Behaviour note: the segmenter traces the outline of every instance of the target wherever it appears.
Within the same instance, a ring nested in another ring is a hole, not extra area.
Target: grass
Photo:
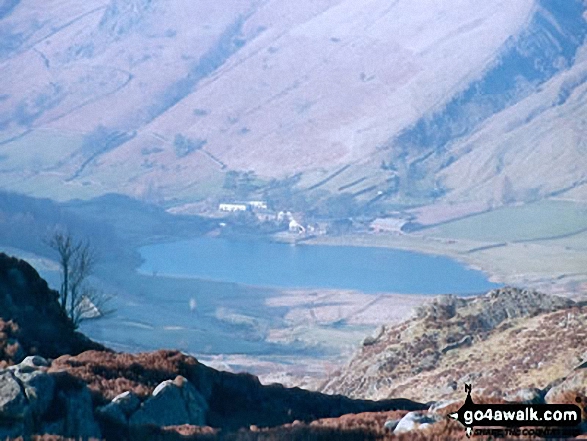
[[[507,207],[454,221],[426,230],[426,234],[440,237],[488,242],[506,242],[539,240],[572,234],[587,228],[587,206],[565,201],[548,200],[527,205],[514,207]]]
[[[584,232],[568,237],[544,241],[540,244],[546,245],[550,245],[562,247],[572,250],[587,251],[587,232]]]
[[[15,169],[36,171],[56,165],[60,161],[66,158],[80,148],[82,143],[83,134],[79,133],[73,133],[55,132],[47,130],[35,130],[21,138],[15,140],[7,144],[2,146],[2,153],[8,157],[1,164],[2,169]]]

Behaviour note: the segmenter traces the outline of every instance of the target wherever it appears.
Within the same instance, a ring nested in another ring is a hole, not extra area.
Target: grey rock
[[[381,325],[376,330],[373,335],[369,336],[368,336],[363,340],[362,345],[365,346],[370,346],[378,342],[381,338],[385,332],[386,329],[385,326]]]
[[[183,384],[181,388],[182,395],[188,412],[190,424],[200,426],[206,425],[206,416],[208,409],[208,405],[205,399],[193,385],[186,379],[182,377],[178,377]],[[176,379],[176,384],[178,380]]]
[[[36,355],[32,356],[28,356],[19,364],[22,368],[23,367],[27,366],[35,368],[45,367],[49,367],[49,362],[44,358],[40,356]]]
[[[166,393],[166,389],[167,390],[175,386],[173,380],[166,380],[162,382],[153,390],[152,395],[154,397],[158,396],[158,395]]]
[[[158,385],[149,399],[145,401],[142,405],[130,418],[130,426],[154,425],[162,427],[166,426],[190,424],[191,425],[204,425],[208,406],[205,400],[202,396],[188,380],[182,377],[178,377],[175,381],[167,380]]]
[[[438,392],[440,397],[441,396],[450,395],[455,392],[458,388],[458,383],[454,380],[450,382],[441,387]]]
[[[95,438],[101,439],[101,431],[94,417],[93,407],[91,395],[89,389],[84,386],[83,388],[59,392],[60,398],[65,408],[65,416],[63,436],[77,439],[80,438],[84,439]]]
[[[443,348],[441,349],[441,353],[445,354],[450,351],[461,347],[470,346],[472,343],[472,339],[470,335],[467,335],[463,337],[463,338],[456,342],[448,344]]]
[[[544,401],[549,404],[564,402],[564,397],[570,394],[587,395],[587,369],[576,370],[561,382],[551,387],[546,394],[544,398]]]
[[[124,426],[128,424],[128,417],[123,411],[120,405],[113,402],[111,402],[106,405],[96,409],[96,414],[101,420],[120,425]]]
[[[435,423],[439,421],[441,418],[429,415],[422,412],[408,412],[400,421],[396,427],[393,433],[398,434],[409,432],[414,430],[419,429],[425,424],[430,425]]]
[[[434,402],[428,409],[429,414],[442,414],[445,409],[450,406],[456,403],[462,403],[462,400],[442,400]]]
[[[22,387],[11,371],[0,372],[0,416],[2,419],[15,420],[24,419],[28,410],[28,404],[26,396]]]
[[[139,398],[131,391],[127,391],[115,397],[110,403],[97,409],[97,415],[103,420],[120,425],[127,425],[129,421],[129,417],[139,408],[141,403]]]
[[[369,346],[374,345],[377,341],[377,339],[375,337],[371,336],[366,336],[362,342],[363,347],[364,346]]]
[[[131,416],[130,421],[131,426],[155,425],[160,427],[176,425],[183,425],[189,423],[189,417],[185,403],[180,390],[170,379],[158,385],[150,398],[146,400],[138,410]]]
[[[139,398],[131,391],[127,391],[116,396],[112,401],[112,403],[117,404],[125,415],[129,416],[133,413],[139,408],[141,403]]]
[[[420,360],[417,367],[419,372],[433,369],[437,366],[439,357],[437,353],[433,353],[426,356]]]
[[[15,376],[21,383],[31,408],[31,410],[35,416],[39,417],[45,414],[49,409],[54,398],[55,384],[54,378],[46,372],[40,370],[36,370],[29,373],[18,370],[14,372]]]
[[[421,305],[416,308],[415,314],[416,318],[421,319],[428,317],[449,319],[455,316],[457,309],[466,305],[466,300],[453,295],[442,295],[434,298],[432,302]]]
[[[393,432],[401,420],[399,419],[394,419],[390,420],[387,420],[384,424],[384,428],[386,431]]]
[[[530,404],[539,404],[543,403],[544,393],[540,389],[536,388],[524,388],[506,394],[505,399],[506,401],[519,403]]]

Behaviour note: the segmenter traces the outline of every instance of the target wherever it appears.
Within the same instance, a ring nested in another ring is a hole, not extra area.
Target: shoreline
[[[377,234],[367,233],[336,236],[324,236],[314,237],[303,243],[309,245],[347,246],[388,248],[450,258],[469,269],[482,272],[490,282],[508,286],[537,289],[552,294],[575,296],[582,296],[587,290],[587,251],[575,250],[565,247],[542,244],[538,242],[500,242],[497,248],[494,243],[429,236],[421,233],[403,234]]]

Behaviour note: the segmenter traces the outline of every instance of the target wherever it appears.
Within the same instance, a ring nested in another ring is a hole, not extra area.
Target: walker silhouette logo
[[[558,404],[554,405],[542,404],[475,404],[471,396],[471,385],[464,385],[467,395],[464,405],[456,412],[447,416],[458,421],[466,427],[466,433],[469,438],[473,435],[514,436],[549,436],[579,434],[578,426],[581,422],[581,408],[573,404]],[[495,429],[473,429],[476,427],[501,427],[508,428],[503,430]],[[539,429],[517,429],[515,428],[530,427]],[[580,398],[577,398],[577,403],[581,402]]]

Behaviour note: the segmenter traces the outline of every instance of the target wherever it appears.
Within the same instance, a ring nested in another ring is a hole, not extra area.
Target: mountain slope
[[[349,193],[362,202],[475,202],[483,208],[563,194],[576,200],[585,200],[586,165],[582,138],[586,73],[584,41],[587,30],[584,1],[525,0],[516,2],[459,0],[448,5],[429,0],[416,2],[372,0],[361,4],[348,0],[300,1],[293,8],[277,1],[167,2],[144,0],[93,0],[82,5],[66,0],[54,0],[42,9],[26,1],[8,3],[0,17],[0,74],[6,79],[0,98],[0,186],[60,200],[119,192],[172,204],[231,194],[221,187],[227,170],[255,171],[261,189],[272,178],[280,179],[301,173],[298,188],[312,189],[316,199],[328,194]]]
[[[212,179],[225,166],[235,169],[253,169],[262,176],[285,176],[299,171],[329,169],[365,159],[389,138],[437,104],[444,101],[483,71],[511,36],[520,33],[536,8],[532,1],[509,2],[493,0],[480,7],[476,1],[461,0],[449,6],[430,1],[418,2],[372,0],[367,4],[339,0],[298,2],[292,9],[279,2],[163,2],[140,0],[93,1],[78,5],[66,0],[55,0],[41,10],[23,1],[5,13],[0,26],[5,36],[0,69],[3,77],[10,79],[1,93],[0,124],[4,140],[21,136],[18,151],[14,143],[6,143],[2,167],[4,186],[20,165],[18,177],[34,183],[67,181],[72,191],[99,194],[109,188],[137,194],[153,181],[166,195],[199,180]],[[40,154],[44,147],[31,135],[30,130],[42,130],[43,139],[68,137],[52,155]],[[95,133],[102,124],[104,134],[125,134],[120,145],[102,140],[84,146],[84,135]],[[195,149],[184,155],[173,147],[177,134],[190,138],[209,155]]]
[[[0,338],[0,360],[18,363],[28,354],[37,354],[47,357],[56,357],[65,353],[76,354],[88,350],[105,350],[101,345],[90,340],[81,334],[76,332],[73,325],[60,308],[58,302],[58,293],[48,288],[47,284],[30,265],[25,262],[0,253],[0,325],[1,329]]]
[[[565,375],[585,359],[585,353],[581,341],[587,331],[585,316],[585,302],[575,302],[570,299],[542,294],[532,291],[503,288],[475,298],[459,298],[452,296],[442,296],[419,308],[415,316],[399,325],[386,327],[376,338],[368,338],[349,363],[323,386],[322,391],[329,393],[341,393],[354,397],[381,399],[401,392],[402,396],[424,401],[435,399],[454,399],[461,395],[464,385],[473,383],[479,394],[504,398],[522,388],[545,388],[554,380]]]

